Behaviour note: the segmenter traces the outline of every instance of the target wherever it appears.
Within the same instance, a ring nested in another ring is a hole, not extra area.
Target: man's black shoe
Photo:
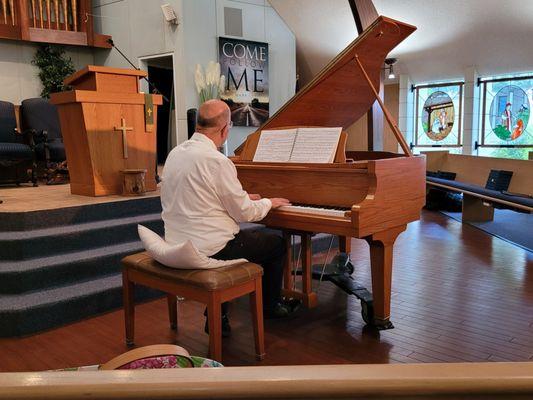
[[[223,338],[227,338],[231,336],[231,327],[229,323],[229,318],[224,313],[222,316],[222,336]],[[209,330],[208,319],[207,317],[206,320],[204,328],[204,332],[209,335]]]

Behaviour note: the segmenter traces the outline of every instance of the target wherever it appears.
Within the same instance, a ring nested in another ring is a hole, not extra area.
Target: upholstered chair
[[[22,101],[21,106],[21,125],[23,130],[33,132],[35,140],[35,152],[37,161],[39,166],[43,166],[47,172],[45,175],[49,183],[52,175],[56,173],[58,168],[66,169],[62,165],[66,160],[65,150],[62,137],[57,108],[46,99],[38,98],[33,98]]]
[[[0,183],[15,183],[17,184],[30,181],[36,186],[35,168],[34,145],[31,133],[21,134],[17,131],[17,125],[14,105],[10,102],[0,101]]]

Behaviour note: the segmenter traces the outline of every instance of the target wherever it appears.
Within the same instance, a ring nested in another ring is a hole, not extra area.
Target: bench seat
[[[526,197],[509,195],[498,191],[487,189],[478,185],[462,182],[427,176],[426,179],[427,183],[432,184],[435,186],[445,187],[460,192],[467,192],[479,195],[483,198],[489,201],[493,201],[497,202],[521,209],[525,211],[533,212],[533,199]]]

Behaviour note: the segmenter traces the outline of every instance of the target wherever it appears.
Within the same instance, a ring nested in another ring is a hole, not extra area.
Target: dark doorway
[[[148,75],[149,79],[153,84],[168,101],[164,99],[162,105],[158,107],[157,118],[157,160],[158,164],[164,164],[167,156],[171,148],[172,125],[171,120],[173,116],[174,103],[173,88],[173,68],[171,55],[162,57],[146,59],[148,67]],[[150,92],[154,93],[153,88]]]

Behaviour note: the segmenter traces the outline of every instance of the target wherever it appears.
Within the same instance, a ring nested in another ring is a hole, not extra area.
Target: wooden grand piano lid
[[[377,89],[384,60],[390,51],[414,31],[416,27],[385,17],[381,16],[337,56],[312,80],[261,126],[259,130],[293,126],[320,126],[348,128],[365,114],[376,100],[372,91],[355,61],[356,54]],[[236,151],[238,155],[243,148],[242,144]]]

